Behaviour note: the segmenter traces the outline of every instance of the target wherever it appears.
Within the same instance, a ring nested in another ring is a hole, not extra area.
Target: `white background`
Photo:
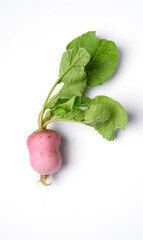
[[[8,0],[0,0],[0,112],[1,116],[0,147],[0,240],[48,240],[97,240],[143,240],[143,234],[143,73],[143,30],[142,26],[143,20],[143,0],[126,0],[122,1],[106,0],[96,1],[92,0],[84,1],[73,0],[69,1],[59,0],[48,1],[44,0]],[[107,141],[95,131],[89,127],[71,123],[54,123],[48,126],[61,134],[61,152],[63,163],[61,170],[51,177],[52,185],[48,187],[37,186],[38,174],[33,171],[29,163],[29,157],[26,142],[28,135],[37,129],[37,118],[48,92],[58,77],[58,70],[61,56],[69,42],[76,37],[88,31],[96,31],[97,37],[112,40],[117,44],[119,52],[119,58],[115,73],[104,85],[88,90],[87,95],[91,97],[101,94],[114,98],[123,105],[128,115],[128,123],[125,131],[121,130],[117,132],[116,139],[112,142]]]

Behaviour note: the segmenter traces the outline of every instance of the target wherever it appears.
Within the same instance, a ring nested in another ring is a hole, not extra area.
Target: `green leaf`
[[[68,120],[69,119],[70,120],[77,121],[82,123],[82,121],[84,121],[85,116],[84,115],[84,111],[79,108],[75,108],[77,109],[73,109],[67,113],[63,115],[63,118]]]
[[[109,108],[103,104],[94,104],[96,105],[91,105],[88,110],[85,111],[85,114],[86,118],[84,123],[88,124],[90,126],[94,127],[99,123],[104,122],[108,120],[111,114]]]
[[[81,97],[83,92],[84,91],[87,84],[87,79],[86,77],[84,78],[80,81],[68,84],[69,83],[65,83],[63,87],[59,93],[58,97],[61,98],[65,98],[69,99],[74,96],[78,96]]]
[[[78,37],[73,40],[67,45],[66,49],[75,49],[76,51],[77,52],[80,47],[81,49],[81,47],[85,49],[86,49],[86,51],[90,54],[91,60],[93,59],[96,53],[99,43],[98,44],[99,40],[100,39],[96,38],[96,32],[94,31],[90,31],[84,34],[79,37]]]
[[[88,86],[91,87],[99,85],[101,85],[101,84],[109,79],[113,73],[115,69],[118,57],[118,53],[117,48],[114,42],[103,39],[104,40],[100,40],[99,43],[97,51],[94,57],[87,67],[88,75]]]
[[[74,97],[62,104],[56,105],[56,109],[54,111],[52,108],[51,112],[55,114],[52,114],[65,119],[75,120],[79,122],[84,123],[87,125],[94,127],[98,124],[98,123],[107,121],[109,119],[110,115],[110,110],[103,104],[94,104],[90,98],[91,104],[88,110],[83,110],[80,106],[81,99],[78,97]]]
[[[55,110],[60,109],[64,109],[64,112],[70,111],[71,110],[77,106],[78,106],[80,102],[80,98],[78,97],[74,97],[76,96],[72,97],[71,99],[64,101],[66,102],[60,103],[59,102],[61,101],[57,101],[57,102],[54,108],[51,109],[51,113],[52,112],[54,111],[55,114],[55,111]],[[57,115],[56,113],[55,115]]]
[[[70,111],[74,106],[79,104],[80,100],[79,102],[79,98],[74,96],[75,97],[73,97],[67,101],[59,105],[61,107],[67,110],[68,111]]]
[[[64,85],[56,96],[53,97],[47,105],[46,108],[50,108],[50,109],[54,107],[63,101],[64,102],[68,101],[70,99],[75,96],[75,97],[77,96],[81,97],[83,92],[85,88],[87,83],[87,79],[85,78],[81,79],[83,80],[77,82],[71,83],[65,83]]]
[[[62,55],[61,64],[60,62],[59,76],[60,82],[69,83],[77,82],[84,78],[85,76],[85,67],[88,63],[90,60],[90,56],[87,51],[83,48],[78,48],[80,49],[76,52],[74,49],[70,49],[63,53],[65,54]]]
[[[50,110],[52,111],[50,111],[52,116],[56,116],[65,117],[67,113],[73,110],[76,110],[77,109],[79,105],[81,100],[80,101],[80,97],[75,97],[76,96],[72,97],[72,98],[68,100],[63,103],[59,103],[58,105],[59,100],[56,104],[55,107]]]
[[[62,118],[65,121],[70,121],[82,123],[95,128],[103,137],[110,141],[114,139],[114,132],[115,132],[117,128],[121,128],[125,129],[127,121],[127,116],[125,111],[121,104],[111,98],[104,96],[98,96],[93,99],[91,99],[87,97],[82,98],[78,97],[73,97],[67,101],[59,104],[60,105],[56,105],[56,108],[51,109],[51,115],[59,117],[60,122]],[[83,107],[85,107],[88,109],[83,109]]]
[[[50,111],[52,117],[53,116],[58,116],[62,117],[66,114],[66,110],[60,107],[59,108],[53,109]]]
[[[117,128],[120,128],[125,129],[127,122],[127,115],[123,107],[120,103],[116,101],[111,98],[104,96],[98,96],[91,100],[92,105],[93,104],[102,104],[107,107],[110,111],[111,114],[109,119],[107,121],[99,123],[95,126],[95,128],[102,136],[108,140],[113,140],[114,138],[114,133]]]
[[[118,53],[117,48],[114,42],[103,39],[97,39],[96,34],[93,30],[92,32],[88,32],[84,34],[70,42],[67,46],[67,49],[75,48],[77,52],[79,48],[84,47],[91,57],[90,61],[86,68],[87,74],[87,85],[90,87],[96,86],[101,84],[109,79],[113,73],[114,72],[118,57]]]
[[[92,101],[93,100],[88,97],[82,97],[81,100],[80,106],[83,107],[89,107],[91,105]]]

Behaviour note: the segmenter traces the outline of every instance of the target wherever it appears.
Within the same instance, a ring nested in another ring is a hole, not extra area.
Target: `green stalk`
[[[78,123],[83,123],[80,121],[74,120],[59,118],[53,118],[55,119],[51,119],[45,122],[43,125],[44,128],[50,123],[58,121],[64,121]]]
[[[45,110],[45,108],[50,97],[57,84],[59,83],[60,79],[58,79],[53,86],[50,91],[45,101],[41,111],[38,118],[38,126],[39,130],[44,130],[45,127],[43,125],[43,117]]]

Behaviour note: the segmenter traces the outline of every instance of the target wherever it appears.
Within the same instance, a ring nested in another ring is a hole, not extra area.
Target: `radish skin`
[[[48,129],[49,130],[36,131],[34,132],[28,137],[27,142],[27,146],[29,151],[30,163],[33,169],[38,173],[43,176],[47,176],[52,174],[56,172],[60,169],[62,161],[59,150],[60,142],[60,137],[58,133],[56,131]]]

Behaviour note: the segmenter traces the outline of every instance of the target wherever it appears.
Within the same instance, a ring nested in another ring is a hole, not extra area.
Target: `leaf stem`
[[[44,128],[46,128],[46,126],[50,123],[58,121],[64,121],[78,123],[84,123],[84,122],[70,119],[57,118],[53,118],[53,119],[46,121],[43,125]]]
[[[39,130],[44,130],[45,127],[43,125],[43,117],[46,105],[53,91],[58,83],[59,83],[60,79],[58,77],[58,79],[53,86],[50,91],[45,101],[41,111],[38,118],[38,124]]]

